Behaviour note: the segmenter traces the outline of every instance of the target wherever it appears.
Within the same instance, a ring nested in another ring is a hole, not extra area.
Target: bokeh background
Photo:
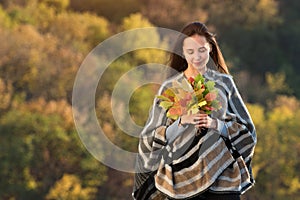
[[[102,164],[87,152],[80,140],[75,128],[72,116],[72,90],[76,73],[87,54],[102,41],[120,32],[132,29],[152,26],[163,27],[179,31],[184,25],[192,21],[200,21],[206,23],[210,30],[216,34],[225,58],[256,125],[258,137],[258,142],[253,161],[253,168],[256,179],[256,185],[244,195],[244,199],[256,200],[290,200],[300,198],[300,69],[299,65],[300,33],[300,4],[298,0],[171,0],[167,1],[151,0],[0,0],[0,9],[0,199],[63,199],[93,199],[110,200],[131,199],[133,174],[116,171]],[[138,140],[123,133],[114,122],[110,107],[112,90],[120,76],[136,66],[152,62],[166,64],[168,60],[168,53],[150,48],[128,53],[117,59],[109,66],[99,84],[95,100],[97,114],[101,125],[108,138],[117,145],[129,151],[136,152]],[[130,114],[137,124],[142,125],[146,121],[150,105],[157,89],[157,85],[148,85],[138,88],[130,100]],[[140,35],[131,42],[147,41],[164,45],[169,44],[159,34],[151,33],[151,35]],[[136,76],[150,76],[145,71]],[[108,155],[110,151],[102,153]]]

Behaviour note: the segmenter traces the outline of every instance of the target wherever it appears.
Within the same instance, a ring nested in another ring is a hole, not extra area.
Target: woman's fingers
[[[193,124],[199,126],[197,125],[202,125],[206,124],[208,119],[208,115],[206,114],[193,114],[191,115],[184,115],[181,117],[181,121],[182,123]]]
[[[191,123],[196,125],[205,123],[207,116],[208,115],[202,114],[193,114],[195,115],[191,115]]]
[[[203,127],[207,128],[208,124],[208,120],[205,118],[206,119],[202,119],[198,121],[199,122],[194,125],[198,128],[201,127]]]
[[[199,114],[199,117],[197,119],[197,123],[195,125],[196,128],[209,128],[210,126],[210,117],[206,114]]]

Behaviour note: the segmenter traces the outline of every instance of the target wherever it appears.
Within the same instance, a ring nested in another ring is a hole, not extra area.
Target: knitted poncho
[[[230,75],[222,74],[214,70],[208,69],[204,76],[206,80],[211,80],[215,82],[215,86],[218,90],[218,99],[222,105],[221,109],[212,113],[210,117],[218,119],[223,128],[227,133],[227,137],[223,137],[219,130],[212,129],[208,129],[205,133],[197,134],[198,130],[192,125],[186,125],[183,132],[171,143],[168,143],[166,136],[166,129],[174,122],[166,117],[166,111],[159,106],[159,99],[155,98],[146,123],[140,135],[140,140],[138,148],[138,154],[136,162],[136,170],[133,197],[138,200],[149,199],[164,199],[168,198],[179,199],[187,199],[208,190],[221,193],[243,193],[254,184],[251,167],[251,162],[256,142],[256,134],[254,125],[234,82]],[[167,88],[171,86],[172,81],[185,78],[184,74],[181,73],[163,82],[158,94],[159,95]]]

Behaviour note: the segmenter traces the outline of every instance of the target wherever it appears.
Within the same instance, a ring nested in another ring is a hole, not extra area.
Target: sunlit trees
[[[55,102],[46,102],[42,99],[37,101],[26,104],[19,104],[15,103],[12,109],[0,118],[0,123],[1,151],[0,156],[3,162],[0,163],[1,173],[1,187],[0,194],[1,198],[9,198],[7,197],[21,198],[25,196],[28,198],[41,198],[52,188],[52,190],[59,189],[58,186],[52,186],[66,173],[73,174],[80,178],[80,185],[90,191],[94,191],[93,193],[89,193],[89,195],[95,194],[96,190],[105,180],[105,168],[96,160],[88,154],[82,145],[72,124],[71,109],[69,105],[65,101]]]
[[[11,102],[13,89],[11,84],[9,82],[5,83],[1,78],[0,81],[0,113],[1,113],[5,111],[9,108]]]
[[[258,136],[258,144],[255,151],[253,166],[253,171],[256,177],[256,184],[254,188],[247,196],[251,199],[294,199],[299,196],[300,189],[299,178],[299,169],[300,163],[298,158],[300,154],[299,142],[300,140],[299,127],[300,113],[300,102],[293,97],[282,96],[278,96],[274,102],[270,104],[268,108],[264,110],[261,106],[249,105],[248,107],[256,125]]]
[[[296,199],[300,194],[300,164],[299,160],[300,150],[300,107],[299,98],[300,94],[298,73],[299,23],[299,4],[297,0],[284,1],[284,0],[215,1],[192,0],[185,1],[125,0],[116,2],[108,0],[88,0],[83,2],[78,0],[5,0],[0,3],[0,52],[0,199],[129,199],[132,188],[133,174],[122,173],[103,165],[86,150],[77,134],[73,120],[71,102],[74,79],[80,65],[91,50],[101,42],[117,33],[143,28],[161,26],[178,30],[185,24],[191,21],[199,20],[206,23],[216,35],[243,97],[246,101],[256,127],[258,140],[253,163],[253,171],[256,178],[256,185],[244,197],[251,200],[262,199]],[[122,49],[133,47],[132,51],[120,56],[110,64],[99,82],[95,99],[95,109],[100,125],[110,141],[124,150],[136,152],[138,139],[125,134],[115,122],[111,111],[112,99],[114,97],[117,112],[125,123],[127,119],[123,115],[123,109],[128,109],[131,118],[138,126],[143,126],[147,118],[148,112],[158,86],[152,84],[140,86],[138,80],[159,79],[151,69],[146,67],[141,70],[136,70],[133,77],[129,78],[124,75],[142,65],[152,63],[167,64],[167,52],[155,49],[134,49],[144,44],[160,48],[173,42],[173,37],[169,42],[153,28],[146,32],[139,32],[123,41],[118,41],[114,47]],[[121,77],[124,78],[120,88],[125,93],[135,87],[129,102],[125,102],[122,95],[112,97],[112,93]],[[111,152],[100,152],[105,156],[109,156]],[[120,161],[125,158],[116,156]]]
[[[93,198],[92,193],[95,193],[95,189],[91,188],[84,188],[81,186],[81,182],[79,178],[73,175],[68,174],[64,174],[62,178],[58,181],[57,181],[53,187],[49,192],[46,197],[46,199],[63,199],[78,200],[83,199],[81,200],[87,199],[91,199]]]
[[[150,21],[160,27],[164,27],[174,29],[180,31],[181,27],[185,25],[191,21],[198,21],[207,22],[207,11],[201,7],[196,5],[198,1],[180,1],[172,0],[168,1],[152,0],[142,0],[143,4],[142,5],[142,11],[143,15],[147,17]]]
[[[84,2],[83,4],[81,0],[70,0],[70,5],[71,9],[82,12],[87,11],[91,11],[89,12],[95,13],[106,18],[111,22],[115,23],[119,23],[123,18],[131,14],[139,11],[141,6],[141,2],[137,0],[118,0],[118,2],[113,1],[109,0],[89,0]]]
[[[1,72],[0,77],[5,81],[9,81],[14,87],[14,92],[25,92],[27,98],[37,97],[41,96],[48,99],[55,98],[62,98],[67,97],[67,91],[71,91],[73,77],[83,56],[81,53],[77,53],[68,48],[61,46],[59,41],[51,35],[45,36],[41,34],[31,25],[20,25],[15,31],[7,30],[2,31],[1,43],[3,42],[0,61],[1,65],[0,72]]]

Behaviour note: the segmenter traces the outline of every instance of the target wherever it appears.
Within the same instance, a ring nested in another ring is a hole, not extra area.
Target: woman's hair
[[[198,22],[193,22],[184,27],[181,31],[180,35],[170,56],[170,60],[169,64],[171,68],[175,69],[176,71],[181,72],[187,69],[187,63],[183,55],[183,41],[188,37],[190,37],[196,34],[202,36],[204,36],[208,42],[211,46],[211,52],[209,53],[216,66],[218,71],[222,73],[229,74],[229,72],[221,51],[215,38],[215,35],[209,32],[208,29],[205,24]]]

